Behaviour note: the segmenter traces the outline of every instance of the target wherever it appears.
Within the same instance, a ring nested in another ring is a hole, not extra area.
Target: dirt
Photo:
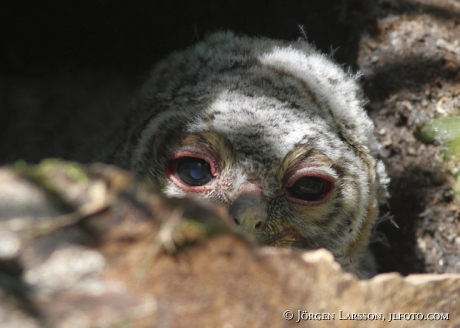
[[[389,204],[382,209],[386,219],[378,227],[377,240],[372,244],[381,272],[395,271],[405,274],[420,272],[439,273],[460,271],[460,207],[453,202],[453,174],[459,169],[443,162],[443,146],[438,143],[424,143],[417,138],[417,130],[427,119],[460,114],[460,2],[453,0],[409,1],[401,0],[303,1],[261,0],[218,3],[210,0],[191,1],[163,0],[154,2],[82,1],[74,4],[64,3],[11,2],[2,6],[0,18],[10,28],[0,31],[0,39],[3,45],[0,56],[0,164],[7,164],[19,159],[34,162],[46,157],[56,157],[87,162],[104,147],[102,134],[122,113],[155,62],[174,50],[184,48],[215,29],[230,29],[240,33],[293,40],[302,35],[299,26],[303,27],[308,39],[324,52],[331,53],[338,62],[354,71],[361,71],[364,94],[368,100],[367,109],[376,126],[376,134],[383,146],[382,155],[391,179]]]
[[[417,139],[417,128],[430,118],[460,114],[458,96],[460,92],[460,77],[458,68],[460,56],[460,3],[452,1],[415,1],[411,3],[400,2],[396,5],[388,2],[373,8],[378,14],[376,30],[362,34],[358,63],[363,75],[363,86],[369,101],[368,110],[376,125],[376,133],[384,148],[382,153],[388,171],[391,177],[389,210],[399,230],[389,221],[381,224],[379,230],[386,236],[389,248],[375,243],[376,252],[380,253],[381,267],[384,271],[398,271],[403,273],[420,272],[460,272],[458,252],[460,245],[460,208],[453,204],[452,174],[443,163],[442,147],[438,144],[425,144]]]

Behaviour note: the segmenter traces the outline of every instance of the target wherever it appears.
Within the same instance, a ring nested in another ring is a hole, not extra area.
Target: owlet
[[[368,274],[373,257],[366,255],[370,234],[378,215],[379,204],[385,200],[387,179],[384,166],[378,158],[379,145],[373,134],[373,124],[365,112],[357,77],[345,72],[328,57],[319,53],[312,45],[302,40],[293,42],[238,36],[230,32],[218,32],[184,51],[173,53],[155,67],[125,121],[125,137],[114,156],[115,163],[141,176],[151,176],[165,194],[171,196],[194,195],[226,206],[236,225],[251,233],[262,245],[285,246],[306,249],[327,248],[344,269],[364,277]]]

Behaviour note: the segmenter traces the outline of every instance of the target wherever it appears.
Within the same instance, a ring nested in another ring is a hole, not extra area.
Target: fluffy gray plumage
[[[227,206],[236,223],[252,234],[263,244],[311,249],[323,247],[331,251],[346,270],[366,277],[370,261],[368,256],[363,260],[372,228],[378,216],[378,205],[385,200],[387,177],[382,162],[377,159],[379,146],[373,134],[373,124],[364,110],[360,90],[356,82],[357,77],[345,72],[328,57],[321,54],[305,41],[290,42],[260,38],[237,36],[230,32],[218,32],[184,51],[172,54],[156,66],[126,119],[126,135],[114,157],[115,162],[141,176],[152,176],[166,195],[195,195]],[[187,172],[183,163],[184,158],[203,161],[209,170],[210,181],[201,186],[189,186],[178,172]]]

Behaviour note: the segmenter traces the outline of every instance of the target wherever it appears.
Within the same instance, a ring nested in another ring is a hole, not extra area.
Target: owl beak
[[[251,234],[255,234],[259,232],[261,230],[262,226],[262,222],[258,217],[257,213],[254,212],[256,211],[252,209],[248,209],[236,216],[233,216],[236,224],[240,226],[242,229]]]
[[[256,235],[261,233],[264,227],[267,217],[266,208],[263,200],[263,196],[260,188],[251,183],[247,183],[243,188],[238,198],[230,205],[230,214],[233,218],[236,224],[242,228],[242,229],[251,234]]]

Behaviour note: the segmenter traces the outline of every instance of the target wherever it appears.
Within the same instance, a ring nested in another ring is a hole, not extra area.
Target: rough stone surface
[[[351,314],[370,314],[381,319],[372,321],[372,327],[387,327],[391,325],[390,313],[442,314],[446,320],[397,320],[397,326],[412,327],[430,326],[449,327],[460,326],[460,275],[454,274],[400,276],[396,273],[379,275],[371,280],[363,281],[341,270],[331,254],[324,250],[306,252],[290,249],[258,247],[230,225],[221,209],[187,199],[167,199],[155,193],[148,184],[136,182],[130,174],[110,166],[94,165],[86,167],[71,163],[48,161],[38,166],[17,165],[0,169],[2,180],[0,191],[0,236],[8,236],[0,240],[0,326],[7,327],[277,327],[298,326],[299,311],[306,311],[316,319],[327,318],[331,320],[314,320],[315,327],[369,327],[370,320],[350,320]],[[285,310],[293,310],[294,318],[287,321],[283,316]],[[306,323],[301,316],[299,325],[311,324],[312,316]],[[30,196],[26,203],[19,190]]]

